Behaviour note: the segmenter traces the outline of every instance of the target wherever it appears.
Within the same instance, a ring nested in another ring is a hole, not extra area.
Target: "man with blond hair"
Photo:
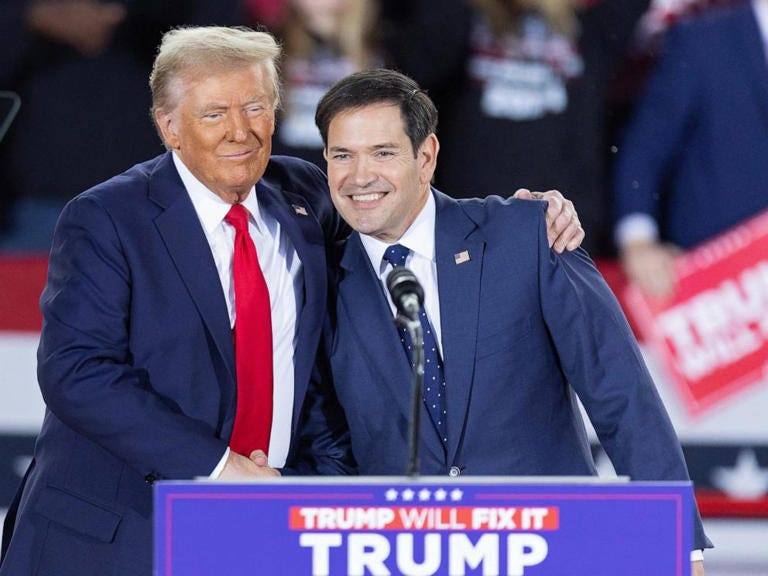
[[[47,409],[31,466],[7,518],[0,575],[138,576],[152,573],[152,484],[156,479],[225,478],[277,475],[275,469],[291,465],[293,472],[335,474],[351,471],[342,417],[326,407],[310,383],[327,296],[326,248],[347,236],[348,230],[332,207],[324,174],[311,164],[292,158],[270,157],[279,89],[275,62],[281,52],[271,35],[242,28],[175,29],[164,36],[152,73],[153,119],[169,151],[81,194],[65,207],[58,224],[50,258],[48,282],[41,299],[44,322],[38,355],[38,378]],[[308,412],[314,416],[299,438],[299,424]]]

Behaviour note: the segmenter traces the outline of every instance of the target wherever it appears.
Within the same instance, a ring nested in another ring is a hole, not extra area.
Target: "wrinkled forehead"
[[[171,109],[175,109],[189,93],[191,88],[196,84],[209,79],[229,77],[240,74],[258,79],[258,90],[269,97],[270,103],[277,107],[279,97],[276,70],[267,61],[257,62],[238,62],[224,64],[208,65],[202,62],[182,68],[174,72],[168,84],[168,93]]]

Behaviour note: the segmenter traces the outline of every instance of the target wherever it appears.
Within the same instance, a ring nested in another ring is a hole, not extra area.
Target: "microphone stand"
[[[0,124],[0,141],[2,141],[21,105],[21,100],[17,93],[9,91],[0,91],[0,99],[7,100],[11,103],[11,107],[6,116]]]
[[[398,314],[396,321],[407,329],[411,339],[413,356],[412,375],[412,392],[411,415],[409,427],[409,454],[406,475],[412,478],[419,477],[419,439],[421,407],[422,403],[424,374],[424,351],[422,327],[418,317],[414,320],[409,318],[402,314]]]

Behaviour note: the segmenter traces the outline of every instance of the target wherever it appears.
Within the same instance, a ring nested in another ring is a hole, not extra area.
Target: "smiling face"
[[[274,96],[270,79],[264,65],[246,65],[212,73],[186,74],[177,80],[178,104],[173,110],[156,112],[156,121],[167,145],[175,151],[188,169],[209,189],[228,202],[233,203],[244,199],[252,187],[263,175],[271,153],[271,140],[275,126]]]
[[[388,103],[380,103],[358,108],[348,109],[339,113],[330,121],[326,149],[327,171],[332,200],[342,217],[358,232],[375,237],[387,243],[395,243],[410,226],[425,204],[430,192],[430,182],[434,172],[439,145],[435,134],[430,134],[420,146],[415,156],[412,145],[405,131],[399,107]]]

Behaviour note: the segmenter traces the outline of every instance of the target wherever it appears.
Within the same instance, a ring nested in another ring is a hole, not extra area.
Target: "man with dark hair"
[[[548,246],[543,205],[496,197],[456,201],[430,187],[440,145],[435,134],[437,111],[428,96],[408,77],[386,69],[353,74],[335,85],[319,104],[315,118],[324,140],[331,197],[339,213],[356,231],[348,240],[337,271],[336,295],[326,336],[331,379],[349,425],[353,452],[361,474],[401,474],[406,461],[409,416],[410,342],[393,323],[394,306],[382,286],[391,269],[407,264],[421,281],[425,294],[422,316],[426,363],[420,436],[421,472],[430,475],[594,475],[596,471],[575,397],[580,397],[617,472],[639,480],[689,480],[685,462],[673,429],[619,305],[584,250],[558,254]],[[696,512],[695,545],[699,549],[710,546]]]

